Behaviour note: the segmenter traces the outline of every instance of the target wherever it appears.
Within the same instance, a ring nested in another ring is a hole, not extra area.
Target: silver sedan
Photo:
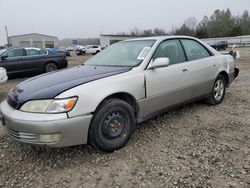
[[[202,99],[213,105],[219,104],[223,101],[226,89],[237,76],[239,71],[234,64],[234,59],[229,55],[222,55],[205,43],[195,38],[183,36],[167,36],[160,37],[143,38],[119,42],[106,49],[90,59],[83,65],[64,70],[42,75],[22,82],[10,91],[6,100],[2,102],[0,108],[3,124],[9,136],[18,141],[31,144],[53,147],[60,147],[83,144],[89,144],[101,150],[109,152],[123,147],[128,141],[134,130],[135,124],[144,121],[179,105]]]

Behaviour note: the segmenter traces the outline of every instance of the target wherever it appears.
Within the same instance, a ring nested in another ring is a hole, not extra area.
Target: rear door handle
[[[182,69],[183,72],[187,72],[189,70],[185,68],[186,69]]]

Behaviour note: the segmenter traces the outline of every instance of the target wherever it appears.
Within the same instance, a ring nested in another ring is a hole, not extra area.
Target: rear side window
[[[173,39],[172,40],[168,40],[161,43],[155,52],[153,59],[155,60],[156,58],[165,57],[169,58],[170,64],[175,64],[180,63],[185,61],[185,56],[183,50],[179,41],[180,40]]]
[[[33,56],[40,55],[40,50],[32,49],[26,49],[27,56]]]
[[[189,61],[205,58],[211,56],[206,48],[196,41],[187,39],[181,39],[181,41],[185,50],[187,57]]]
[[[41,55],[46,55],[47,53],[47,51],[45,50],[41,50]]]

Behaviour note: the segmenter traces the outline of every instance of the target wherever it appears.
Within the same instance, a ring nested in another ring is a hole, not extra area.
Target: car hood
[[[87,83],[92,81],[110,76],[129,71],[132,67],[121,67],[103,66],[99,66],[81,65],[79,66],[55,72],[45,74],[32,78],[22,82],[13,89],[8,93],[8,99],[20,105],[17,106],[21,107],[21,105],[30,100],[47,99],[51,99],[55,97],[61,93],[67,90],[82,84]]]

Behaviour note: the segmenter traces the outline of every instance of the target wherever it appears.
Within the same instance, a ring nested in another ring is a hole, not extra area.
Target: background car
[[[81,45],[78,45],[75,50],[76,54],[79,55],[84,55],[86,50],[86,47]]]
[[[94,55],[100,52],[101,52],[101,47],[98,45],[87,45],[86,48],[85,53],[88,54],[93,54]]]
[[[67,47],[66,50],[70,52],[70,51],[74,51],[74,48],[70,46],[71,47]]]
[[[10,48],[1,52],[0,57],[0,67],[2,67],[6,69],[8,76],[28,75],[49,72],[64,68],[68,66],[68,63],[64,54],[49,51],[46,49],[35,48],[31,47],[23,48],[19,47],[21,48]]]
[[[226,50],[228,48],[228,44],[227,41],[217,41],[219,42],[214,42],[216,43],[211,44],[211,48],[212,47],[217,50],[219,51],[222,50]]]
[[[69,51],[65,49],[51,48],[47,48],[47,50],[54,52],[61,53],[65,55],[66,56],[71,56]]]
[[[0,83],[3,83],[7,81],[8,79],[8,77],[5,69],[1,67],[0,68]]]

